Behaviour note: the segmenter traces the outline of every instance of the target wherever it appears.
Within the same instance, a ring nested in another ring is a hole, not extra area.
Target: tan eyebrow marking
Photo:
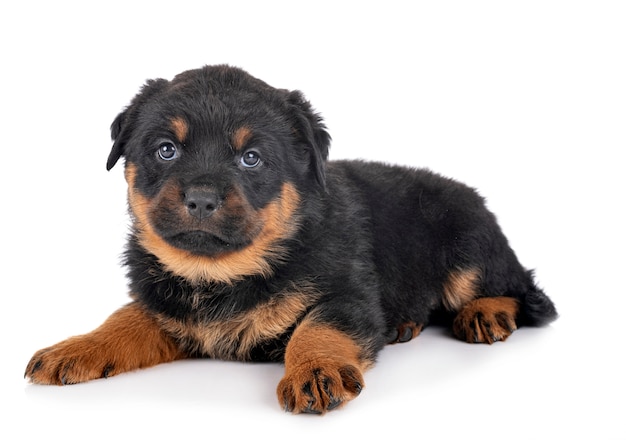
[[[187,122],[180,117],[176,117],[171,120],[171,127],[175,134],[177,139],[180,143],[184,143],[188,133],[188,126]]]
[[[252,132],[250,128],[244,126],[236,130],[233,134],[231,139],[233,148],[238,151],[242,149],[243,147],[249,140],[252,135]]]

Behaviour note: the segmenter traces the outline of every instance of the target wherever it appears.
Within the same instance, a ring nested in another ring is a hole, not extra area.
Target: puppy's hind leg
[[[492,285],[483,282],[477,291],[484,292],[481,296],[464,303],[453,322],[453,331],[456,337],[471,343],[491,343],[505,340],[520,326],[543,326],[556,319],[557,313],[554,305],[541,289],[536,286],[533,280],[532,272],[528,271],[505,291],[501,293]],[[499,296],[482,296],[495,293]]]
[[[514,298],[499,296],[501,297],[488,297],[475,299],[468,303],[458,314],[454,320],[453,325],[453,331],[456,337],[467,342],[474,343],[486,343],[491,344],[494,342],[506,340],[517,327],[516,320],[519,310],[518,301]]]

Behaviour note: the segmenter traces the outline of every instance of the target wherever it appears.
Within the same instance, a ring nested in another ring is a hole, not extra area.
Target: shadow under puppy
[[[26,377],[38,384],[72,384],[188,357],[284,362],[286,372],[277,389],[278,401],[287,411],[322,414],[356,397],[364,386],[363,373],[374,364],[378,352],[387,344],[412,340],[434,315],[445,317],[455,336],[467,342],[489,343],[504,340],[520,325],[545,325],[557,317],[553,303],[534,283],[532,273],[522,267],[482,198],[471,188],[428,171],[357,161],[327,161],[330,138],[321,119],[299,92],[273,88],[240,69],[222,65],[183,72],[171,80],[150,80],[111,125],[113,145],[106,168],[111,169],[123,155],[132,228],[125,257],[132,300],[91,333],[74,337],[37,352],[27,366]]]

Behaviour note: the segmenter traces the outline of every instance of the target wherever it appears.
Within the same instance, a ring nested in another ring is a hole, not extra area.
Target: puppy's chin
[[[191,253],[196,255],[207,256],[216,256],[240,250],[251,243],[243,238],[234,240],[230,239],[227,240],[212,234],[202,231],[190,231],[175,234],[167,237],[163,237],[167,243],[174,247]]]

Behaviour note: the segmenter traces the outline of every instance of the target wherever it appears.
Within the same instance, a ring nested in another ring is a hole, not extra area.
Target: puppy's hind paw
[[[456,337],[470,343],[486,343],[491,344],[498,341],[505,341],[517,328],[515,320],[518,309],[518,305],[517,300],[509,297],[491,297],[489,298],[480,298],[470,302],[462,309],[456,317],[453,323],[453,331]]]

